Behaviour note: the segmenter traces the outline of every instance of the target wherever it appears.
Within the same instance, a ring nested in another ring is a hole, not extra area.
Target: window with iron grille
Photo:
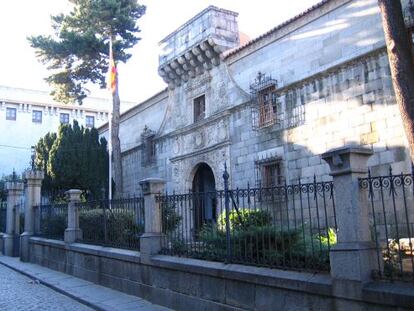
[[[156,133],[150,129],[149,129],[147,125],[145,125],[144,129],[141,135],[142,142],[141,163],[143,167],[151,165],[155,163],[156,159],[156,147],[154,138],[155,138]]]
[[[273,158],[264,159],[256,162],[256,187],[264,190],[258,192],[259,194],[257,200],[261,202],[283,202],[285,198],[285,193],[284,188],[285,182],[285,178],[282,172],[282,163],[280,157],[271,157]]]
[[[37,110],[33,110],[32,113],[32,122],[37,123],[42,123],[42,111]]]
[[[156,148],[153,135],[144,138],[143,150],[142,155],[142,165],[144,166],[148,166],[155,163],[156,157]]]
[[[292,90],[294,91],[287,92],[285,96],[286,121],[285,127],[290,128],[298,126],[304,124],[305,120],[305,113],[304,94],[296,90]]]
[[[60,113],[60,123],[63,124],[69,124],[69,113]]]
[[[16,120],[16,108],[12,108],[8,107],[6,109],[6,120]]]
[[[262,163],[257,163],[257,167],[259,175],[261,176],[258,176],[259,185],[262,187],[273,187],[282,185],[284,182],[284,178],[281,171],[281,164],[280,160],[273,160],[275,161],[271,161]]]
[[[270,86],[263,90],[259,91],[258,96],[258,106],[259,110],[258,115],[258,127],[266,127],[273,124],[277,122],[277,106],[275,88],[274,86]]]
[[[86,127],[91,128],[95,127],[94,126],[94,117],[92,116],[86,116],[85,121],[85,123]]]
[[[273,129],[286,129],[298,126],[305,123],[305,102],[304,89],[300,88],[282,92],[278,89],[277,80],[273,79],[270,75],[266,75],[259,72],[256,79],[254,81],[250,86],[251,102],[253,129],[258,130],[270,127]]]
[[[254,82],[250,87],[252,106],[253,128],[256,129],[265,128],[277,124],[281,123],[281,109],[279,100],[276,92],[277,84],[276,80],[259,72],[257,77]]]
[[[194,99],[194,122],[200,121],[201,120],[205,118],[205,95],[202,95]]]

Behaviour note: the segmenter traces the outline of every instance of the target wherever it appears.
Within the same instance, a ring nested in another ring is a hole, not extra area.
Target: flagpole
[[[109,126],[109,137],[108,141],[109,163],[109,172],[108,199],[112,201],[112,119],[113,101],[113,97],[112,88],[109,89],[110,93],[110,97],[109,114],[108,112],[109,120],[108,122]],[[111,71],[111,67],[112,65],[111,60],[113,56],[112,51],[112,38],[110,35],[109,46],[109,55],[110,59],[109,64],[109,68]]]

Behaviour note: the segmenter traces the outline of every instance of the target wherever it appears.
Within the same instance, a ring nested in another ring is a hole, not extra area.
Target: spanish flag
[[[113,95],[114,94],[116,90],[116,79],[117,71],[115,63],[113,56],[112,45],[112,40],[110,40],[109,60],[109,65],[108,80],[108,84],[107,86]]]

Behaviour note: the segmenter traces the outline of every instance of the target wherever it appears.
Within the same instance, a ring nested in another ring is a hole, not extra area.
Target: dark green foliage
[[[90,243],[107,245],[124,248],[139,249],[139,238],[144,230],[144,226],[137,223],[133,212],[121,209],[111,209],[113,210],[98,208],[94,209],[81,211],[79,217],[80,227],[83,232],[83,236],[85,241]]]
[[[113,38],[113,48],[116,61],[125,62],[132,56],[125,51],[134,46],[140,39],[137,35],[140,31],[135,22],[145,13],[145,6],[139,5],[136,0],[68,0],[73,3],[73,10],[67,15],[52,16],[52,26],[55,32],[54,36],[33,36],[28,38],[31,46],[36,49],[36,53],[41,62],[45,64],[52,73],[46,80],[55,90],[51,93],[57,101],[66,103],[76,101],[81,102],[88,94],[85,84],[89,82],[100,85],[101,89],[105,87],[105,80],[108,69],[109,37]]]
[[[270,213],[264,210],[256,209],[241,208],[238,210],[231,210],[229,214],[230,229],[235,230],[246,229],[252,226],[265,226],[270,224],[271,220]],[[218,229],[225,232],[226,222],[226,215],[224,210],[220,215],[218,219]]]
[[[276,267],[288,267],[300,269],[329,270],[329,247],[336,244],[336,232],[331,228],[324,234],[309,234],[309,228],[291,228],[273,224],[270,214],[265,210],[240,209],[238,214],[234,209],[230,214],[230,228],[231,262]],[[227,261],[227,245],[225,225],[225,212],[219,216],[218,224],[206,224],[197,235],[197,242],[186,244],[180,236],[174,236],[169,246],[172,254],[177,255],[184,255],[195,258],[222,261]]]
[[[161,205],[162,219],[162,227],[163,233],[167,233],[174,232],[178,227],[182,219],[181,215],[177,215],[176,208],[175,204],[169,203],[165,203]]]
[[[67,227],[67,216],[64,214],[55,214],[53,215],[48,215],[46,220],[45,218],[45,220],[41,222],[41,235],[47,238],[63,240],[64,236],[64,232]]]
[[[51,177],[47,172],[47,166],[49,162],[50,153],[53,145],[57,137],[57,133],[47,133],[44,137],[39,140],[35,147],[36,155],[35,162],[35,166],[39,169],[46,173],[42,182],[42,190],[51,191],[48,189],[53,189],[55,186]]]
[[[43,194],[49,196],[55,201],[59,200],[65,190],[71,189],[75,188],[85,190],[91,198],[100,198],[102,195],[102,187],[107,187],[108,179],[108,159],[107,144],[104,138],[99,139],[99,135],[96,129],[86,129],[79,126],[77,121],[74,121],[73,126],[69,125],[61,125],[57,134],[53,133],[49,133],[43,138],[41,138],[36,146],[36,157],[35,162],[38,169],[42,169],[45,173],[45,178],[42,185]]]

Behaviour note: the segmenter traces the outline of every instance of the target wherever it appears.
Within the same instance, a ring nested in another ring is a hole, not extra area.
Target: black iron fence
[[[414,185],[413,180],[414,174],[414,170],[409,174],[400,174],[394,175],[390,167],[388,175],[372,177],[370,170],[367,178],[362,178],[359,180],[360,188],[367,189],[370,208],[370,217],[372,229],[373,240],[375,241],[377,256],[377,270],[373,273],[380,278],[387,279],[395,279],[410,280],[414,281],[414,249],[413,245],[414,241]]]
[[[144,201],[142,197],[136,197],[124,199],[91,201],[77,204],[79,211],[79,225],[83,233],[83,242],[100,245],[137,250],[139,249],[139,238],[144,230]]]
[[[161,204],[162,228],[164,235],[163,247],[161,252],[165,254],[236,263],[273,267],[325,271],[329,271],[329,249],[336,241],[336,225],[335,206],[332,182],[316,182],[303,184],[287,185],[264,188],[227,189],[228,177],[225,172],[225,190],[201,193],[172,194],[160,195],[155,199]]]
[[[6,228],[7,206],[7,202],[0,202],[0,232],[6,233]]]
[[[38,209],[40,221],[40,231],[38,235],[46,238],[60,240],[64,240],[64,232],[67,227],[68,203],[62,203],[58,204],[46,204],[33,207],[35,210]]]

